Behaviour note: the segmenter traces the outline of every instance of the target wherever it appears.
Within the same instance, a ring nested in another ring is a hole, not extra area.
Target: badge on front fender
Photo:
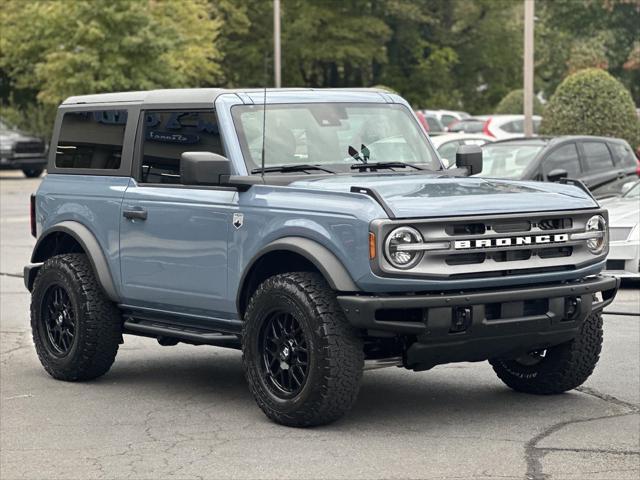
[[[235,229],[240,229],[243,225],[244,219],[244,215],[241,213],[234,213],[233,216],[232,223]]]

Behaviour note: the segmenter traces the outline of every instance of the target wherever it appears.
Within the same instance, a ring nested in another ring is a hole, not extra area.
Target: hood
[[[436,217],[506,213],[535,212],[595,208],[599,206],[592,197],[578,187],[563,184],[526,181],[515,181],[473,177],[453,177],[441,174],[366,174],[340,175],[295,181],[289,186],[301,188],[348,192],[352,186],[374,188],[386,202],[397,218],[409,218]]]
[[[611,228],[622,227],[633,227],[640,222],[640,206],[637,198],[629,198],[619,197],[601,201],[602,206],[608,210],[609,216],[609,224]]]

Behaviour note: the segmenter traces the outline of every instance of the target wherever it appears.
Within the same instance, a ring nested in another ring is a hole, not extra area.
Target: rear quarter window
[[[635,156],[631,148],[628,144],[624,143],[614,143],[609,144],[614,154],[617,165],[628,167],[635,167],[637,163]]]
[[[64,112],[55,153],[55,167],[65,169],[86,169],[117,170],[121,167],[125,130],[128,116],[126,110],[86,110],[73,112]]]

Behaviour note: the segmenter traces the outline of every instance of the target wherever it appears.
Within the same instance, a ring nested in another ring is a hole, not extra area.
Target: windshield
[[[531,163],[544,146],[540,145],[495,144],[489,144],[482,147],[483,151],[483,167],[482,171],[478,176],[486,177],[509,178],[520,178],[526,169]]]
[[[410,111],[405,106],[385,104],[343,104],[314,103],[310,104],[290,104],[266,105],[265,168],[303,164],[329,167],[333,171],[350,171],[351,165],[365,161],[369,163],[398,162],[417,164],[426,169],[436,170],[441,168],[437,155],[430,146],[422,130]],[[232,115],[249,173],[260,167],[263,143],[262,133],[264,105],[239,105],[232,108]]]
[[[640,199],[640,182],[638,182],[623,194],[623,197],[629,199]]]

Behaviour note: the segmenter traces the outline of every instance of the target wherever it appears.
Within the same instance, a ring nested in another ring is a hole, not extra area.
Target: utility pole
[[[281,56],[280,27],[280,0],[274,0],[273,4],[274,38],[274,72],[275,88],[281,88]]]
[[[532,136],[533,132],[533,120],[532,122],[534,87],[533,83],[534,77],[534,20],[535,0],[524,0],[524,66],[523,70],[524,84],[523,102],[524,106],[524,136]]]

